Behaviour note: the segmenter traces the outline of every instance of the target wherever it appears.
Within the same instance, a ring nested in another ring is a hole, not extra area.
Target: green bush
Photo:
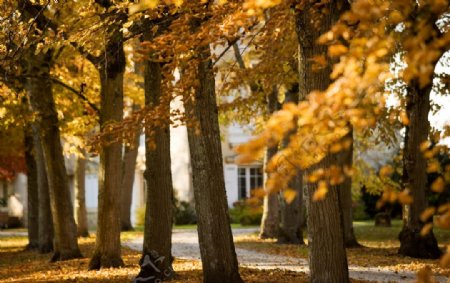
[[[145,222],[145,206],[141,206],[143,207],[140,207],[135,210],[136,216],[136,226],[144,226]]]
[[[175,198],[174,213],[174,224],[177,225],[183,225],[196,224],[197,222],[196,212],[195,209],[191,203],[183,201],[179,201]]]
[[[249,225],[260,225],[262,216],[262,207],[260,206],[254,207],[256,206],[251,206],[245,203],[245,201],[239,201],[234,204],[233,208],[229,209],[231,223],[240,224],[244,226]]]
[[[360,221],[365,220],[369,220],[370,218],[370,217],[366,212],[366,208],[364,202],[360,200],[360,201],[355,202],[353,206],[353,220]]]

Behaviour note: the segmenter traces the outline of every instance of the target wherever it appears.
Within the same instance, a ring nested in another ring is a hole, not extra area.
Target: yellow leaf
[[[347,53],[348,49],[347,47],[341,44],[336,44],[338,45],[333,45],[329,46],[328,51],[329,56],[332,57],[337,57],[342,55],[346,53]]]
[[[411,204],[413,200],[411,196],[410,197],[408,189],[397,194],[397,197],[400,204],[406,205]]]
[[[328,191],[328,189],[327,185],[325,181],[320,181],[317,189],[314,193],[313,197],[313,201],[317,201],[322,200],[324,199]]]
[[[384,166],[380,169],[380,170],[379,174],[381,178],[385,178],[390,176],[390,175],[394,173],[394,170],[392,166],[388,165]]]
[[[399,113],[400,119],[403,125],[409,125],[410,121],[408,117],[408,116],[405,111],[402,111]]]
[[[285,191],[284,189],[283,195],[285,199],[288,204],[292,203],[292,201],[296,198],[297,194],[298,193],[294,190],[290,189],[286,189]]]
[[[445,183],[442,177],[438,177],[432,184],[431,186],[431,190],[434,192],[440,193],[443,192],[445,184]]]
[[[436,209],[435,207],[429,207],[427,208],[422,212],[420,216],[420,220],[423,222],[425,222],[435,213]]]
[[[433,226],[432,223],[428,223],[424,225],[420,232],[420,235],[423,237],[427,235],[431,230]]]

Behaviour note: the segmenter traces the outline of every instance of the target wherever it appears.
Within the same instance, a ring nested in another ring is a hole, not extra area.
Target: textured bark
[[[40,253],[48,253],[53,251],[53,245],[54,231],[52,214],[50,202],[50,195],[48,183],[47,172],[45,166],[44,157],[39,135],[38,127],[35,123],[32,127],[33,129],[33,137],[34,149],[36,158],[38,193],[38,197],[39,201],[38,210],[38,249]]]
[[[349,281],[348,267],[344,242],[343,221],[339,203],[339,196],[338,187],[330,186],[325,200],[313,202],[312,196],[316,188],[316,184],[307,184],[308,229],[309,260],[310,270],[310,282],[335,282],[344,283]],[[313,57],[327,55],[327,47],[317,44],[317,38],[332,27],[344,10],[348,8],[348,2],[331,1],[324,4],[320,1],[310,1],[305,8],[297,13],[297,31],[299,38],[300,48],[300,88],[307,93],[316,90],[325,90],[330,83],[331,61],[325,66],[318,70],[313,69]],[[326,156],[313,170],[321,167],[325,168],[337,163],[337,156]],[[331,12],[322,16],[319,24],[312,10],[317,3],[321,3],[321,10],[326,8]]]
[[[102,267],[115,267],[124,266],[121,257],[120,230],[121,230],[120,219],[122,172],[122,144],[114,139],[113,137],[107,136],[100,152],[99,192],[98,201],[98,217],[95,250],[89,264],[89,269],[98,269]],[[102,132],[106,125],[112,122],[122,121],[123,117],[123,77],[125,69],[125,57],[123,47],[123,38],[120,21],[116,23],[110,24],[106,36],[106,43],[102,57],[106,59],[101,61],[97,66],[100,75],[101,89],[101,93],[100,125]]]
[[[33,53],[28,54],[27,61],[28,65],[27,74],[31,74],[27,79],[26,88],[33,109],[37,114],[37,122],[39,126],[39,133],[48,180],[51,207],[53,219],[55,237],[54,254],[51,260],[64,260],[81,257],[81,254],[78,246],[76,226],[73,215],[73,208],[71,200],[68,180],[66,172],[58,124],[58,119],[52,92],[52,86],[49,77],[51,57],[51,51],[44,53],[40,53],[36,55]],[[39,78],[31,76],[31,75],[40,74]]]
[[[427,176],[426,169],[427,163],[420,148],[421,144],[428,140],[430,125],[428,120],[428,116],[430,108],[430,100],[431,84],[424,88],[420,88],[416,80],[410,83],[408,89],[406,109],[410,122],[406,127],[403,155],[403,174],[402,179],[404,188],[409,189],[414,202],[405,207],[403,228],[399,235],[400,245],[399,254],[419,258],[438,258],[441,254],[437,244],[437,240],[431,230],[426,236],[422,237],[420,232],[424,224],[420,219],[420,214],[428,207],[427,194]]]
[[[125,146],[124,154],[123,159],[123,174],[122,185],[121,208],[121,231],[128,231],[133,230],[131,219],[131,210],[133,187],[136,168],[136,161],[138,153],[139,144],[140,138],[140,129],[135,135],[132,146]]]
[[[86,206],[85,193],[85,178],[86,166],[87,160],[83,157],[77,157],[75,172],[74,186],[75,194],[75,214],[77,226],[77,230],[78,236],[85,237],[89,237],[88,227],[88,223]]]
[[[277,193],[269,193],[264,196],[263,205],[263,214],[261,222],[260,232],[259,237],[263,239],[270,238],[274,238],[278,237],[280,221],[280,207],[279,198]],[[278,92],[276,88],[267,96],[267,111],[269,115],[270,115],[276,111],[278,107]],[[271,158],[277,153],[278,149],[276,146],[266,149],[264,160],[264,167],[266,167]],[[268,180],[268,175],[269,174],[265,173],[265,180]]]
[[[170,125],[168,120],[159,127],[151,129],[153,133],[150,133],[150,128],[146,128],[146,137],[149,141],[153,139],[155,147],[151,147],[147,140],[146,145],[146,170],[145,175],[147,186],[147,192],[145,222],[143,252],[144,255],[156,251],[160,256],[164,256],[165,259],[160,266],[162,270],[172,270],[171,244],[171,240],[173,220],[173,190],[171,168],[170,145]],[[164,98],[161,102],[162,95],[161,86],[161,63],[146,61],[144,74],[145,88],[145,100],[147,106],[153,108],[159,106],[163,108],[161,115],[169,118],[170,102]]]
[[[216,103],[215,82],[209,46],[205,46],[199,53],[198,74],[199,83],[195,90],[194,97],[195,101],[190,100],[185,102],[186,112],[198,123],[196,127],[188,126],[188,137],[191,156],[195,204],[198,220],[198,229],[200,249],[203,269],[203,282],[214,283],[236,283],[243,282],[239,275],[238,266],[229,219],[225,186],[218,117],[218,111]]]
[[[353,222],[352,193],[351,189],[352,183],[351,176],[346,176],[345,181],[339,187],[339,200],[343,218],[344,236],[345,244],[347,248],[355,247],[359,247],[360,245],[357,241],[356,237],[354,233]],[[352,140],[350,148],[346,149],[339,153],[340,163],[341,161],[342,165],[351,168],[353,164],[353,131],[351,131],[344,137]]]
[[[37,167],[35,158],[35,154],[33,142],[33,135],[32,131],[31,126],[26,126],[24,134],[25,156],[26,165],[27,169],[27,220],[28,240],[29,242],[26,248],[32,250],[37,249],[39,245],[39,220],[39,202],[38,198],[39,192],[38,193]]]
[[[280,220],[279,234],[277,240],[278,243],[287,244],[304,244],[303,237],[302,221],[303,205],[303,172],[299,169],[297,174],[289,183],[288,187],[296,191],[296,196],[289,204],[283,196],[280,196]],[[299,103],[299,88],[298,84],[294,84],[285,95],[285,103]],[[287,147],[289,143],[291,135],[295,133],[295,129],[284,138],[282,143],[282,147]]]

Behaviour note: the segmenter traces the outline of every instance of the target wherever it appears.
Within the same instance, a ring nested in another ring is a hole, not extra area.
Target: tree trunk
[[[321,201],[313,201],[312,197],[317,185],[313,184],[307,184],[308,234],[310,277],[310,282],[337,282],[342,283],[349,282],[348,266],[345,249],[342,214],[340,210],[338,187],[328,185],[328,193],[325,199]],[[329,60],[327,65],[318,70],[312,67],[315,56],[322,56],[327,54],[327,47],[316,43],[318,37],[330,29],[344,10],[348,8],[348,3],[343,4],[338,1],[331,1],[324,4],[320,1],[312,1],[301,11],[297,15],[297,31],[299,39],[301,57],[299,61],[300,67],[300,89],[308,93],[314,90],[325,90],[330,83],[330,77],[332,64]],[[326,168],[338,162],[336,156],[328,155],[321,162],[309,170],[320,168]],[[323,14],[318,25],[316,14],[311,11],[317,3],[321,3],[321,9],[328,9],[329,13]]]
[[[199,83],[195,90],[194,97],[195,101],[190,100],[185,102],[186,112],[198,123],[196,127],[188,126],[188,137],[191,156],[195,203],[198,219],[198,231],[203,270],[203,282],[212,283],[234,283],[243,282],[239,274],[237,261],[230,224],[225,187],[222,155],[215,89],[215,81],[209,46],[205,46],[199,51],[198,74]]]
[[[32,130],[30,125],[25,128],[24,138],[25,152],[25,156],[27,171],[27,218],[28,238],[29,242],[26,248],[30,250],[38,249],[39,245],[39,198],[37,168],[34,148],[33,141],[33,135]]]
[[[155,251],[160,256],[164,256],[165,259],[160,266],[163,273],[159,275],[163,278],[171,276],[172,265],[171,248],[171,242],[173,219],[173,190],[171,168],[170,143],[170,125],[169,121],[165,121],[159,126],[152,126],[146,129],[146,169],[145,176],[147,184],[147,192],[145,222],[144,236],[143,255],[149,254]],[[145,89],[145,102],[147,107],[153,108],[161,105],[164,109],[160,114],[164,117],[169,117],[170,105],[170,101],[166,99],[162,99],[161,80],[162,80],[160,63],[146,60],[144,73]],[[154,141],[154,147],[150,145],[149,141]]]
[[[138,154],[141,130],[139,129],[136,133],[135,137],[131,146],[125,146],[122,168],[123,168],[122,190],[121,203],[121,231],[128,231],[133,230],[131,219],[131,211],[133,188],[134,180],[136,168],[136,161]]]
[[[82,157],[77,157],[75,172],[75,182],[74,186],[75,192],[75,214],[77,226],[78,236],[85,237],[89,237],[88,227],[88,223],[86,206],[85,193],[86,195],[85,188],[85,177],[86,165],[87,161],[84,156]]]
[[[352,180],[351,176],[346,176],[345,181],[339,187],[339,199],[342,213],[343,217],[344,233],[345,244],[347,248],[358,247],[361,245],[357,241],[356,237],[354,233],[353,222],[352,192],[351,185],[352,187]],[[342,165],[350,168],[353,166],[353,131],[351,131],[343,138],[347,138],[352,140],[351,145],[349,149],[345,149],[339,153],[339,158],[341,159]]]
[[[120,230],[121,230],[120,219],[122,172],[122,144],[113,137],[107,135],[102,146],[100,154],[99,189],[98,204],[98,215],[96,241],[95,250],[89,264],[89,269],[99,269],[102,267],[115,267],[124,266],[121,257]],[[103,132],[106,126],[112,122],[120,122],[123,118],[123,79],[125,68],[125,57],[123,47],[123,36],[121,31],[121,23],[110,24],[106,37],[106,45],[104,48],[105,52],[101,57],[106,59],[97,66],[100,74],[101,90],[100,127]]]
[[[58,118],[53,97],[51,82],[49,78],[51,57],[50,51],[45,54],[41,54],[35,55],[31,53],[28,57],[28,67],[27,71],[30,75],[27,79],[26,87],[33,110],[37,112],[37,122],[39,125],[39,132],[42,146],[45,165],[47,173],[55,236],[54,254],[52,257],[52,261],[63,260],[82,257],[77,242],[77,236],[76,225],[74,220],[68,180],[66,172],[58,124]],[[40,74],[40,77],[31,77],[35,74]]]
[[[261,239],[274,238],[278,237],[279,233],[280,214],[280,207],[279,198],[277,193],[270,193],[265,189],[268,194],[264,195],[263,206],[263,214],[261,222],[260,232],[259,236]],[[277,110],[278,106],[278,92],[277,88],[273,88],[275,89],[267,96],[267,111],[269,115],[273,114]],[[266,167],[271,158],[276,154],[278,150],[277,145],[266,149],[264,160],[264,166]],[[265,172],[265,185],[269,175]]]
[[[299,169],[297,174],[289,183],[289,188],[296,191],[296,196],[289,204],[281,193],[280,200],[280,215],[281,217],[279,233],[277,240],[278,243],[285,244],[304,244],[303,237],[302,221],[303,205],[303,172]],[[299,88],[298,84],[294,84],[285,94],[285,103],[293,102],[297,104],[299,101]],[[291,135],[295,133],[294,129],[283,139],[282,146],[287,147],[289,143]]]
[[[50,202],[50,195],[48,183],[47,173],[45,165],[42,147],[39,135],[38,125],[34,124],[32,125],[33,133],[33,139],[37,172],[38,194],[39,203],[38,208],[39,212],[38,213],[38,249],[40,253],[48,253],[53,251],[53,245],[54,233],[53,220]]]
[[[441,254],[437,241],[432,231],[425,236],[421,236],[420,232],[424,224],[420,219],[420,215],[428,207],[427,194],[427,171],[426,173],[427,162],[419,146],[424,142],[428,140],[430,125],[428,120],[428,116],[430,107],[430,94],[432,85],[430,83],[427,87],[420,89],[417,79],[409,83],[407,96],[406,109],[410,124],[406,126],[403,154],[403,174],[402,179],[404,188],[410,190],[410,194],[413,198],[413,202],[405,207],[404,212],[404,223],[403,228],[399,235],[400,245],[399,254],[419,258],[439,258]]]

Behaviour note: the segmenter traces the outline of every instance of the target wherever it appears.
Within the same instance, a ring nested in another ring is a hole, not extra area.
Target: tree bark
[[[141,130],[136,132],[133,144],[129,146],[125,146],[123,161],[123,174],[122,185],[121,208],[121,231],[129,231],[134,229],[131,222],[131,213],[132,197],[134,180],[136,168],[136,161],[139,147],[140,137]]]
[[[54,255],[52,257],[52,261],[63,260],[82,257],[77,242],[77,237],[76,226],[73,215],[73,208],[71,200],[68,180],[66,172],[58,124],[58,119],[52,92],[52,87],[50,79],[50,74],[51,51],[44,54],[29,54],[27,73],[30,74],[26,82],[26,87],[33,110],[37,112],[37,122],[39,126],[39,133],[42,146],[45,165],[47,173],[55,237]],[[30,75],[40,74],[39,78]]]
[[[262,217],[259,236],[261,239],[274,238],[278,237],[279,233],[280,217],[280,205],[279,198],[277,193],[270,193],[265,189],[267,193],[264,197],[263,204],[263,215]],[[267,96],[267,111],[269,115],[273,114],[277,110],[278,106],[278,92],[276,88]],[[264,160],[264,167],[267,167],[268,163],[271,159],[278,151],[278,147],[274,146],[266,149]],[[268,178],[268,173],[265,173],[265,180],[264,187]]]
[[[214,283],[236,283],[243,282],[239,274],[237,261],[230,224],[225,187],[222,155],[215,89],[215,81],[209,46],[205,46],[198,52],[199,60],[197,68],[198,83],[194,93],[194,101],[190,100],[185,102],[186,112],[198,123],[196,127],[188,126],[188,137],[191,156],[195,203],[198,219],[198,231],[203,270],[203,282]]]
[[[26,249],[33,250],[38,249],[39,245],[39,198],[37,169],[34,146],[33,143],[33,135],[32,131],[31,126],[26,126],[24,133],[25,156],[27,171],[27,219],[28,240],[29,242]]]
[[[419,146],[428,139],[430,127],[428,116],[430,108],[430,94],[432,86],[431,84],[421,89],[417,80],[413,80],[408,87],[406,107],[406,111],[409,118],[409,123],[406,127],[404,142],[403,157],[403,174],[402,179],[404,188],[410,190],[410,194],[413,198],[413,202],[405,207],[403,228],[399,235],[400,245],[399,254],[419,258],[439,258],[441,254],[437,241],[432,231],[425,236],[421,236],[420,232],[424,224],[420,219],[420,215],[428,207],[427,192],[427,171],[426,173],[427,162]]]
[[[88,227],[88,223],[86,206],[85,193],[85,179],[86,165],[87,161],[84,156],[82,157],[77,157],[75,172],[75,182],[74,186],[75,192],[75,214],[77,226],[78,236],[85,237],[89,237]]]
[[[348,267],[344,242],[343,221],[339,203],[339,196],[338,187],[328,185],[328,193],[325,199],[321,201],[313,201],[312,196],[316,188],[316,184],[307,184],[308,234],[310,277],[310,282],[335,282],[344,283],[349,281]],[[348,8],[348,2],[330,1],[325,4],[320,1],[310,1],[305,8],[297,13],[297,30],[300,46],[300,89],[308,93],[314,90],[325,90],[331,82],[330,78],[332,63],[329,59],[327,65],[317,70],[313,68],[313,57],[327,55],[327,47],[317,43],[318,37],[330,29],[344,10]],[[318,164],[309,170],[320,168],[326,168],[338,162],[336,156],[328,155]],[[324,4],[320,8],[326,9],[331,12],[322,15],[318,24],[316,15],[312,11],[318,3]]]
[[[343,219],[344,235],[345,243],[346,247],[350,248],[357,247],[361,246],[357,241],[356,237],[354,233],[353,222],[352,191],[351,187],[352,185],[352,180],[351,176],[346,176],[345,181],[339,187],[339,198]],[[340,158],[343,166],[346,166],[350,168],[353,166],[353,131],[351,131],[344,137],[352,140],[350,148],[346,149],[339,153]]]
[[[303,237],[302,221],[303,205],[303,171],[298,170],[297,174],[289,183],[289,188],[296,191],[296,197],[289,203],[286,200],[281,194],[280,199],[280,213],[281,219],[280,223],[279,234],[277,238],[277,242],[283,244],[304,244]],[[285,94],[285,103],[293,102],[297,104],[299,101],[299,88],[298,84],[294,84]],[[293,129],[283,140],[282,147],[287,147],[289,143],[291,135],[295,133]]]
[[[119,267],[124,265],[121,256],[120,231],[121,230],[120,219],[122,172],[122,144],[113,137],[108,134],[104,140],[100,153],[99,191],[98,202],[98,217],[95,250],[89,264],[89,269],[99,269],[102,267]],[[121,30],[121,22],[119,21],[108,26],[104,51],[101,58],[106,58],[97,65],[100,74],[101,92],[100,127],[103,132],[106,126],[112,122],[120,122],[123,118],[123,79],[125,68],[125,57],[123,47],[123,36]]]
[[[145,176],[147,184],[147,192],[145,222],[144,236],[143,255],[149,254],[153,251],[157,253],[165,258],[160,266],[163,271],[159,276],[166,277],[171,277],[172,265],[171,246],[171,242],[173,219],[173,190],[171,168],[170,143],[170,124],[168,120],[157,126],[152,125],[146,128],[146,167]],[[160,63],[149,60],[145,62],[144,78],[145,84],[145,100],[146,106],[151,108],[162,106],[161,116],[169,119],[170,111],[170,100],[163,98],[161,87],[162,76]],[[150,145],[149,141],[154,141],[154,147]]]
[[[53,220],[50,202],[50,195],[48,183],[47,172],[45,166],[44,157],[39,135],[38,125],[34,124],[32,125],[33,135],[33,139],[37,172],[38,194],[39,203],[38,210],[38,249],[40,253],[48,253],[53,251],[53,245],[54,233]]]

